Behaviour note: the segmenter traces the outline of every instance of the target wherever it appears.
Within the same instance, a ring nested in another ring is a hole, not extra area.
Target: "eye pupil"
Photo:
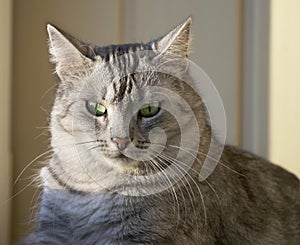
[[[86,104],[87,110],[93,115],[98,117],[101,116],[105,115],[107,112],[107,110],[105,106],[100,103],[98,103],[87,101]]]
[[[157,102],[153,102],[155,103],[150,103],[143,106],[141,108],[139,111],[140,116],[143,117],[152,117],[156,115],[159,111],[160,110],[159,103]]]

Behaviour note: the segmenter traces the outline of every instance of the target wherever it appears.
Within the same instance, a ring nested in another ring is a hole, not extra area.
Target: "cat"
[[[146,43],[123,44],[102,47],[80,41],[69,34],[52,25],[47,26],[51,59],[55,64],[59,82],[50,121],[52,158],[42,170],[40,175],[43,183],[43,189],[35,229],[21,244],[214,244],[300,244],[300,183],[298,178],[284,169],[248,152],[225,144],[220,160],[212,173],[204,180],[198,177],[209,152],[209,147],[214,137],[206,105],[192,87],[183,80],[189,78],[187,60],[190,44],[191,17],[164,35],[159,38]],[[192,113],[178,102],[177,97],[171,98],[174,111],[174,115],[162,106],[165,102],[152,97],[155,92],[152,87],[159,88],[168,93],[177,93],[191,107]],[[176,158],[180,150],[183,131],[188,133],[187,141],[189,148],[181,148],[188,153],[180,161]],[[191,113],[195,116],[201,140],[191,129],[192,118]],[[170,73],[160,72],[157,65],[154,70],[148,69],[153,60]],[[140,150],[144,158],[130,154],[130,148]],[[154,157],[147,158],[147,153],[151,147],[158,153]],[[166,138],[162,150],[155,142],[163,139]],[[173,167],[174,176],[164,174],[169,167]],[[189,160],[188,156],[194,156],[192,164],[185,168]],[[153,181],[147,182],[153,176],[160,176]],[[154,131],[158,127],[164,131]],[[138,66],[147,68],[138,70]],[[189,151],[196,146],[196,151]]]

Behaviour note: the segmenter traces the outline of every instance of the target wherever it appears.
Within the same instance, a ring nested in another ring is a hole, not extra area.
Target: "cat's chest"
[[[67,191],[62,191],[46,190],[43,195],[43,201],[39,217],[40,228],[52,226],[56,233],[63,234],[62,240],[67,241],[71,241],[83,242],[86,244],[96,244],[100,241],[102,242],[98,244],[117,244],[117,241],[122,241],[122,244],[126,244],[126,241],[131,242],[140,240],[151,243],[155,236],[162,236],[156,232],[158,230],[154,220],[159,216],[151,204],[142,198],[130,198],[119,195],[112,194],[90,195],[74,194]]]

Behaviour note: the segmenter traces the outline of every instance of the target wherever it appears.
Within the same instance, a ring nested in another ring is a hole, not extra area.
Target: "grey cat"
[[[102,47],[82,42],[54,26],[48,25],[52,61],[56,64],[56,72],[61,81],[58,86],[56,98],[51,115],[51,143],[53,155],[47,166],[42,169],[43,192],[35,230],[22,244],[264,244],[300,244],[300,183],[298,178],[280,167],[248,152],[226,145],[217,166],[206,180],[199,180],[199,174],[204,162],[207,157],[215,158],[208,154],[210,142],[214,139],[206,106],[191,86],[182,81],[188,80],[186,59],[189,47],[191,19],[188,19],[161,38],[145,43],[114,45]],[[185,148],[187,155],[181,160],[176,159],[181,143],[181,130],[190,132],[192,118],[191,113],[175,101],[173,105],[176,116],[164,109],[163,101],[157,101],[149,90],[153,86],[172,91],[178,94],[188,103],[195,115],[201,137],[197,151],[189,151],[197,140],[191,133],[188,138],[189,148]],[[152,158],[141,160],[137,157],[128,157],[130,148],[139,150],[143,153],[162,138],[162,133],[152,131],[158,127],[163,129],[167,138],[164,149]],[[146,185],[136,177],[141,177],[145,180],[173,166],[175,180],[163,174],[152,183]],[[140,65],[147,67],[155,58],[170,74],[159,72],[157,65],[155,70],[137,70]],[[189,169],[185,167],[189,155],[196,157]],[[181,117],[181,126],[175,117]],[[132,109],[138,103],[138,109]],[[154,187],[158,191],[152,192]]]

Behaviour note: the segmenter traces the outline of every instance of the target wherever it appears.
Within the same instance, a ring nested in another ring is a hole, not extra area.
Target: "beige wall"
[[[1,224],[0,233],[0,244],[9,244],[10,213],[10,203],[12,184],[11,167],[10,130],[10,95],[11,73],[11,9],[12,5],[10,0],[0,0],[0,220]]]
[[[300,0],[273,0],[271,7],[271,35],[270,58],[270,108],[269,121],[270,125],[269,129],[270,155],[271,160],[287,168],[300,176],[300,85],[300,17],[299,13],[300,7]]]

